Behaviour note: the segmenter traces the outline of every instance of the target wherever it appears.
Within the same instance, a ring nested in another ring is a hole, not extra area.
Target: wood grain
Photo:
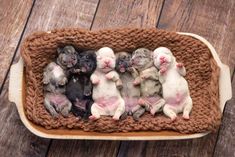
[[[230,157],[235,156],[235,149],[234,151],[235,145],[235,104],[235,81],[235,75],[233,75],[232,88],[233,92],[233,96],[231,100],[227,103],[223,116],[222,125],[219,131],[219,134],[216,146],[214,155],[215,157],[219,157],[223,156]]]
[[[133,157],[131,156],[140,157],[147,157],[158,156],[169,157],[167,156],[174,157],[197,157],[199,156],[208,157],[212,156],[213,152],[213,149],[207,149],[214,146],[214,142],[210,140],[208,143],[208,138],[213,138],[215,134],[210,134],[205,137],[199,138],[201,139],[188,140],[168,141],[133,141],[123,142],[120,148],[118,155],[118,157]]]
[[[15,156],[19,157],[32,156],[36,157],[45,156],[47,148],[49,144],[49,140],[47,139],[40,138],[32,134],[23,124],[20,119],[17,111],[16,106],[8,101],[8,79],[4,86],[3,91],[0,96],[0,150],[0,156],[3,157],[10,157]]]
[[[51,148],[48,154],[48,157],[61,157],[70,156],[93,157],[93,156],[97,157],[101,157],[105,156],[110,157],[116,157],[118,150],[119,142],[117,141],[99,141],[79,140],[72,140],[74,141],[68,140],[70,141],[62,140],[56,140],[58,141],[53,141]]]
[[[163,29],[174,31],[192,32],[203,36],[211,42],[216,48],[218,52],[224,63],[230,64],[231,71],[234,67],[234,53],[228,49],[225,45],[227,41],[226,37],[229,38],[230,47],[233,47],[231,42],[234,42],[234,35],[235,30],[230,26],[235,24],[232,15],[233,1],[220,1],[208,0],[204,1],[182,0],[177,0],[173,1],[169,0],[165,0],[165,1],[160,20],[157,27]],[[119,156],[131,156],[135,153],[135,156],[152,156],[154,153],[158,156],[192,156],[199,157],[197,156],[209,157],[213,155],[215,145],[218,133],[213,133],[199,139],[190,140],[174,141],[168,141],[146,142],[138,143],[140,142],[123,142],[120,148]],[[130,149],[126,149],[127,145]]]
[[[1,46],[0,55],[0,87],[3,87],[3,83],[6,73],[7,75],[8,68],[12,60],[13,55],[16,49],[18,42],[19,41],[26,22],[27,18],[29,15],[33,2],[32,0],[0,0],[0,48]]]
[[[98,1],[96,0],[90,0],[89,2],[84,0],[74,0],[68,1],[61,0],[53,1],[55,0],[39,1],[41,0],[35,2],[34,6],[26,27],[23,39],[29,34],[35,31],[47,31],[51,29],[65,27],[81,27],[89,29],[95,12]],[[30,133],[20,121],[19,117],[17,113],[16,107],[8,101],[7,93],[8,91],[8,77],[7,79],[4,88],[0,97],[0,106],[1,104],[0,113],[0,128],[5,128],[0,130],[0,156],[46,156],[50,140],[40,138]],[[14,60],[17,61],[19,57],[19,49]],[[8,54],[8,57],[12,57],[14,54]],[[8,63],[5,68],[10,67],[10,63]]]
[[[154,27],[156,24],[158,20],[162,6],[163,2],[163,0],[101,0],[95,18],[94,22],[92,26],[92,29],[112,28],[119,27]]]
[[[173,1],[171,0],[166,0],[165,3],[158,27],[164,29],[174,31],[179,31],[195,33],[204,37],[214,46],[217,52],[224,63],[229,65],[232,74],[235,64],[235,52],[234,54],[235,46],[235,34],[234,36],[235,30],[235,0],[207,0],[203,1],[201,0],[197,1],[189,0],[177,0]]]

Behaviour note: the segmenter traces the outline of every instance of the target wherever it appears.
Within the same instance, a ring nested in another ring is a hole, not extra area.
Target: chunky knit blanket
[[[108,132],[120,132],[141,131],[152,130],[150,131],[171,130],[183,133],[194,133],[210,131],[214,131],[219,126],[221,118],[221,113],[219,107],[219,92],[218,88],[219,68],[214,60],[210,51],[207,46],[200,41],[191,37],[177,34],[178,33],[155,29],[126,28],[94,31],[91,31],[75,28],[54,30],[50,32],[38,32],[33,34],[26,38],[21,48],[21,54],[25,63],[25,98],[24,107],[27,118],[34,123],[42,126],[48,129],[66,128],[73,129],[81,129],[85,131]],[[69,44],[79,48],[94,49],[98,49],[105,46],[111,47],[115,51],[126,51],[131,52],[136,49],[141,47],[145,47],[152,50],[160,46],[165,46],[172,50],[178,62],[183,62],[187,71],[186,80],[188,81],[190,92],[193,102],[193,108],[190,116],[190,120],[185,120],[180,116],[173,122],[161,113],[159,113],[154,116],[147,112],[141,117],[139,121],[134,121],[131,116],[126,119],[115,122],[108,116],[104,116],[96,121],[86,121],[80,120],[71,114],[66,118],[61,116],[57,119],[53,119],[51,115],[48,113],[43,104],[43,86],[42,81],[44,68],[49,62],[55,58],[57,54],[56,50],[58,46],[61,46]]]

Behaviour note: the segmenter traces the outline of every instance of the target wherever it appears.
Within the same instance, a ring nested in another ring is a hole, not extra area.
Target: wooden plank
[[[156,1],[148,0],[101,0],[97,12],[92,29],[110,28],[121,27],[154,27],[156,24],[158,20],[162,6],[163,2],[163,0],[154,0]]]
[[[222,122],[222,125],[219,131],[219,134],[215,149],[214,156],[217,157],[225,156],[230,157],[235,156],[235,149],[234,151],[235,145],[235,118],[234,120],[235,114],[235,91],[235,74],[234,72],[232,84],[233,95],[232,99],[228,102],[225,108],[224,114]]]
[[[207,0],[203,1],[183,0],[177,0],[173,1],[171,0],[166,0],[165,3],[158,27],[164,29],[173,31],[177,31],[190,32],[200,35],[206,38],[215,48],[220,57],[224,63],[229,65],[232,74],[235,64],[235,52],[234,54],[235,46],[235,34],[234,36],[235,28],[235,0]]]
[[[75,156],[88,157],[88,156],[92,157],[95,156],[99,157],[98,156],[116,157],[116,156],[118,152],[117,146],[119,146],[119,141],[99,141],[79,140],[74,141],[76,140],[70,141],[72,140],[66,141],[68,140],[57,140],[55,141],[53,140],[50,151],[49,150],[48,157],[56,157]]]
[[[19,157],[32,156],[36,157],[45,156],[47,148],[49,144],[49,140],[47,139],[40,138],[32,134],[23,124],[20,119],[17,111],[16,106],[8,101],[8,79],[4,86],[3,91],[0,96],[0,128],[0,156],[3,157],[10,157],[15,156]]]
[[[220,1],[208,0],[204,1],[182,0],[170,1],[172,0],[165,0],[163,9],[158,26],[156,27],[163,29],[174,31],[192,32],[203,36],[211,42],[215,47],[217,51],[222,59],[224,63],[228,64],[233,71],[234,65],[234,60],[235,54],[231,50],[235,48],[232,44],[235,40],[234,31],[234,16],[232,12],[233,5],[234,5],[232,1]],[[178,141],[140,142],[126,142],[122,143],[118,156],[152,156],[153,154],[159,156],[212,156],[218,133],[213,133],[199,139]],[[227,48],[225,44],[227,42],[231,43]]]
[[[32,0],[0,0],[0,45],[1,49],[0,54],[0,87],[4,86],[2,85],[4,81],[5,75],[7,74],[8,68],[12,60],[12,57],[16,49],[18,42],[20,39],[23,30],[31,9],[33,2]]]
[[[98,1],[96,0],[90,0],[89,2],[84,0],[73,0],[68,2],[64,0],[60,0],[54,1],[55,0],[39,1],[41,0],[35,2],[34,7],[30,16],[23,38],[32,32],[40,30],[45,31],[55,28],[66,27],[77,27],[90,28],[91,23],[95,12]],[[16,107],[8,101],[8,77],[3,89],[0,98],[0,129],[1,127],[0,136],[0,156],[45,156],[47,153],[48,147],[50,143],[50,140],[41,138],[38,137],[29,132],[21,122],[17,113]],[[19,57],[19,51],[16,52],[15,62]],[[7,54],[10,56],[11,54]],[[61,150],[64,151],[64,149]]]
[[[150,26],[154,27],[158,18],[162,6],[163,0],[154,1],[150,1],[138,0],[139,1],[131,0],[101,0],[91,29],[111,28],[115,27],[130,26]],[[116,156],[120,145],[120,141],[72,141],[68,142],[63,140],[58,141],[53,141],[51,147],[48,154],[50,156],[66,156],[64,155],[73,156],[79,154],[79,156]],[[56,150],[58,153],[51,155]],[[65,148],[66,146],[66,151],[61,151]]]

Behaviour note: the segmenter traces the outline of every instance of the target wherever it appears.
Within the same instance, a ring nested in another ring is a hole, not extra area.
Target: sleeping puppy
[[[57,64],[61,66],[61,68],[65,70],[66,72],[67,77],[69,77],[72,73],[76,73],[80,71],[79,70],[75,68],[76,63],[77,65],[78,59],[77,57],[78,53],[73,46],[69,45],[67,46],[66,46],[62,48],[57,48],[58,56],[56,62]]]
[[[67,86],[66,87],[66,94],[69,99],[72,103],[73,104],[72,108],[72,112],[75,116],[79,116],[83,118],[87,119],[91,113],[91,106],[93,102],[91,97],[92,91],[92,84],[90,80],[90,77],[96,68],[96,58],[95,51],[91,50],[90,50],[82,52],[78,56],[78,62],[76,66],[81,71],[77,74],[72,74],[72,76]]]
[[[43,76],[44,92],[44,96],[45,96],[44,100],[44,104],[46,108],[54,118],[58,117],[60,112],[64,117],[67,117],[71,109],[72,104],[71,103],[64,94],[65,90],[65,84],[67,83],[67,79],[66,74],[65,74],[63,69],[60,66],[53,62],[51,62],[44,70]]]
[[[139,73],[139,75],[134,81],[134,85],[139,85],[140,83],[141,97],[139,100],[139,104],[145,106],[147,110],[150,110],[150,113],[153,115],[161,109],[165,103],[164,99],[161,98],[161,85],[159,81],[158,71],[154,65],[153,64],[152,56],[152,52],[149,50],[145,48],[139,48],[133,52],[132,59],[132,64],[134,68],[136,68]]]
[[[125,103],[125,112],[122,116],[121,119],[126,118],[127,115],[133,115],[134,120],[138,120],[141,115],[145,112],[145,109],[138,104],[138,100],[140,96],[140,86],[137,86],[133,85],[133,83],[136,77],[138,77],[138,73],[131,65],[131,54],[130,54],[126,52],[119,52],[117,53],[116,54],[116,70],[119,74],[120,78],[122,82],[122,88],[120,89],[122,98],[124,99]]]
[[[166,101],[166,103],[163,109],[164,114],[174,120],[176,119],[178,113],[183,112],[183,118],[185,119],[189,119],[189,115],[191,111],[193,105],[192,104],[192,99],[191,99],[187,81],[183,78],[186,74],[186,72],[185,68],[182,63],[177,63],[175,58],[172,53],[168,48],[164,47],[160,47],[156,49],[155,49],[153,54],[154,60],[154,65],[159,69],[160,69],[159,73],[159,77],[162,84],[163,90],[163,97]]]
[[[93,90],[92,97],[94,101],[92,105],[91,110],[92,116],[90,116],[90,119],[94,120],[100,118],[101,115],[108,115],[113,116],[113,120],[118,120],[121,115],[125,112],[125,103],[121,96],[120,92],[117,87],[117,81],[120,81],[118,73],[114,70],[115,68],[115,63],[116,61],[114,53],[112,49],[107,47],[103,47],[96,52],[97,58],[97,67],[95,71],[91,76],[91,80],[93,85]]]

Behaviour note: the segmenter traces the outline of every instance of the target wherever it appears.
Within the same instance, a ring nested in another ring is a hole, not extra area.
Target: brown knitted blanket
[[[48,129],[57,128],[65,128],[82,129],[85,131],[110,132],[122,132],[148,130],[156,131],[165,130],[172,130],[184,133],[192,133],[210,131],[214,131],[219,126],[221,118],[221,113],[219,107],[219,98],[218,87],[219,69],[210,52],[206,45],[199,41],[191,37],[177,34],[178,33],[154,29],[125,28],[123,29],[103,30],[97,31],[91,31],[80,29],[62,29],[50,31],[52,33],[40,32],[34,33],[25,40],[21,48],[21,54],[25,62],[26,70],[26,97],[24,105],[26,115],[29,120]],[[183,62],[186,68],[187,72],[186,78],[189,84],[190,92],[193,102],[193,108],[191,113],[190,120],[185,120],[180,116],[173,122],[161,113],[156,114],[153,118],[152,114],[146,113],[141,117],[139,121],[134,121],[131,116],[124,120],[114,122],[111,117],[103,117],[96,121],[87,121],[79,120],[71,114],[66,119],[61,116],[57,119],[53,119],[43,106],[43,87],[42,80],[43,69],[51,60],[55,58],[57,54],[56,50],[58,46],[71,44],[79,48],[98,49],[105,46],[111,47],[116,51],[132,51],[138,48],[143,47],[153,50],[160,46],[164,46],[170,48],[178,61]]]

